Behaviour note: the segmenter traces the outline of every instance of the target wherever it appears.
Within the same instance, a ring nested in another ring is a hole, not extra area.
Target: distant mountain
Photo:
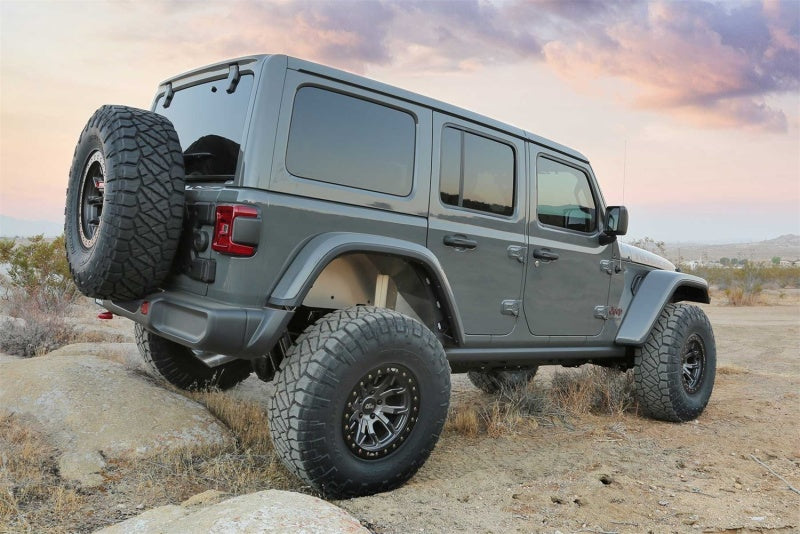
[[[21,219],[0,215],[0,237],[12,238],[13,237],[30,237],[35,235],[44,234],[45,237],[57,237],[63,233],[63,222],[46,221],[38,220],[34,221]]]
[[[677,243],[669,243],[665,245],[667,257],[674,261],[679,260],[717,261],[723,257],[749,260],[754,261],[769,261],[774,257],[792,261],[800,259],[800,235],[794,234],[786,234],[775,238],[758,242],[723,244]]]

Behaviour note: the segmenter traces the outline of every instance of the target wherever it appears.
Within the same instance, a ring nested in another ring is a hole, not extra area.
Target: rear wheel
[[[131,300],[156,290],[169,273],[176,253],[182,229],[184,201],[184,172],[182,151],[176,132],[168,119],[152,112],[120,106],[102,106],[92,117],[81,134],[74,155],[69,178],[65,211],[65,241],[70,271],[80,291],[90,297],[120,300]]]
[[[539,367],[531,367],[531,368],[515,370],[489,369],[481,371],[472,371],[468,372],[468,378],[477,388],[488,394],[494,394],[506,390],[524,388],[533,379]]]
[[[150,369],[155,374],[176,387],[187,390],[200,390],[214,388],[225,390],[233,387],[247,378],[251,372],[251,365],[249,361],[237,360],[215,367],[209,367],[193,355],[192,349],[161,337],[146,330],[140,325],[135,324],[135,339],[141,355]]]
[[[434,334],[419,322],[391,310],[368,307],[357,307],[330,313],[306,330],[289,350],[275,379],[276,390],[269,409],[270,430],[276,449],[289,469],[327,497],[355,497],[393,489],[407,481],[427,459],[437,441],[447,416],[450,388],[450,372],[443,348]]]
[[[645,344],[635,350],[634,382],[636,398],[643,413],[656,419],[674,422],[689,421],[699,416],[707,405],[713,389],[716,367],[716,354],[715,341],[711,325],[705,313],[697,306],[685,304],[667,304],[653,328]]]

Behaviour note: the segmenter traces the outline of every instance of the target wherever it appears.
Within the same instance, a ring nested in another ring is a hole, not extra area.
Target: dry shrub
[[[619,415],[633,408],[635,404],[633,392],[633,375],[632,371],[624,372],[597,366],[589,365],[574,371],[556,371],[553,376],[551,388],[551,394],[553,401],[563,407],[566,411],[577,414]]]
[[[446,429],[466,436],[472,437],[482,432],[493,438],[541,426],[553,426],[560,425],[570,428],[569,416],[589,414],[616,416],[636,408],[633,392],[633,373],[589,365],[578,370],[556,371],[549,386],[539,380],[530,381],[525,387],[503,389],[490,403],[480,406],[458,406],[451,408]]]
[[[0,239],[0,263],[7,265],[8,275],[0,280],[3,291],[2,303],[4,311],[9,315],[23,320],[5,320],[0,323],[0,351],[27,357],[44,354],[71,341],[74,330],[64,320],[68,310],[79,294],[71,278],[65,254],[63,237],[48,241],[39,235],[25,240],[12,240]]]
[[[732,306],[753,306],[761,303],[761,287],[759,286],[755,289],[747,289],[744,287],[736,286],[725,289],[724,292],[727,298],[727,303]]]
[[[17,289],[11,289],[6,296],[6,301],[8,308],[18,319],[6,319],[0,322],[0,351],[10,354],[27,357],[41,355],[56,349],[71,342],[74,337],[74,328],[65,321],[65,315],[68,308],[68,303],[64,301],[56,304],[50,309],[42,309],[40,301]]]

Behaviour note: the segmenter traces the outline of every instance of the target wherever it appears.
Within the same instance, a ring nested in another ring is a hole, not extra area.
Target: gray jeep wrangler
[[[269,412],[271,436],[287,467],[318,491],[341,498],[394,489],[410,478],[431,453],[448,415],[451,373],[467,372],[474,385],[489,393],[528,382],[541,364],[576,366],[586,363],[634,370],[636,395],[642,413],[668,422],[696,419],[709,401],[715,377],[715,340],[705,313],[684,301],[710,302],[706,281],[680,272],[667,260],[619,242],[629,223],[625,207],[606,206],[586,156],[528,132],[457,107],[341,71],[282,55],[261,55],[226,61],[180,75],[161,83],[150,111],[105,105],[94,114],[79,138],[70,173],[65,214],[66,249],[74,280],[83,293],[99,300],[107,310],[134,321],[137,342],[144,359],[167,381],[181,388],[231,388],[252,373],[276,385]]]

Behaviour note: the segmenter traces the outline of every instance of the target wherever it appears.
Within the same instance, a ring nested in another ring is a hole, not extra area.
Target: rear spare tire
[[[80,135],[70,171],[65,212],[65,238],[68,262],[74,281],[81,292],[90,297],[120,300],[133,300],[156,290],[169,273],[181,236],[184,202],[184,172],[182,151],[177,134],[169,120],[155,113],[122,106],[104,106],[96,111]]]

